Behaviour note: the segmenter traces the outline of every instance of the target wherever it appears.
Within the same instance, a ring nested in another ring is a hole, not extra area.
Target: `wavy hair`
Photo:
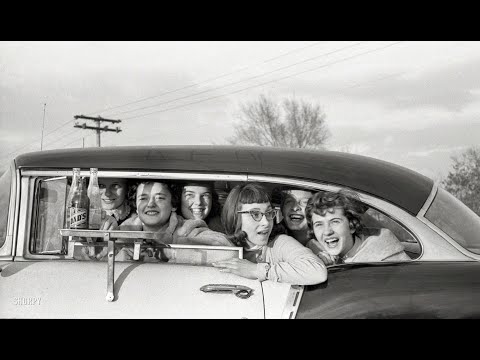
[[[245,183],[236,186],[231,190],[225,202],[221,216],[221,220],[226,232],[227,238],[235,244],[235,245],[245,247],[247,246],[247,234],[241,230],[242,226],[242,216],[236,212],[241,210],[243,204],[262,203],[271,203],[269,195],[264,187],[256,183]],[[279,229],[275,221],[269,238],[269,242],[282,232]]]
[[[313,213],[324,216],[328,210],[330,212],[335,208],[339,208],[343,209],[344,214],[348,221],[350,228],[355,230],[352,236],[357,236],[362,231],[364,226],[361,221],[362,214],[369,208],[361,202],[357,193],[349,189],[343,189],[336,192],[320,191],[317,193],[310,199],[306,208],[306,217],[309,230],[308,235],[308,239],[314,239],[315,237],[312,224],[312,217]]]
[[[152,180],[143,180],[132,182],[128,188],[128,199],[131,205],[132,203],[135,210],[136,208],[136,199],[138,186],[142,184],[147,185],[147,184],[160,183],[166,186],[169,191],[171,195],[171,202],[173,207],[178,209],[180,202],[178,186],[177,184],[163,180]]]

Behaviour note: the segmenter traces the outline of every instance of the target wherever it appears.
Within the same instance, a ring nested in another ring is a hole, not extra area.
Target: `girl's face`
[[[137,210],[139,217],[143,224],[149,227],[160,227],[166,224],[169,220],[171,213],[176,210],[172,205],[172,197],[168,188],[165,184],[157,182],[145,184],[140,184],[137,189],[136,200]]]
[[[299,230],[304,231],[308,230],[308,225],[306,219],[305,210],[308,200],[312,197],[312,193],[308,191],[298,190],[288,190],[290,191],[285,191],[284,196],[286,196],[285,200],[283,204],[282,212],[284,217],[287,228],[291,230]]]
[[[312,226],[316,238],[324,247],[330,255],[336,256],[338,255],[343,256],[352,248],[354,243],[353,238],[353,234],[355,230],[351,228],[350,224],[342,208],[331,208],[323,216],[315,213],[312,214]]]
[[[262,246],[267,244],[271,232],[273,228],[273,217],[270,215],[273,210],[271,205],[268,201],[267,203],[261,203],[243,204],[239,211],[247,212],[240,214],[242,221],[241,230],[247,234],[247,243],[250,248],[257,245]],[[254,220],[249,211],[256,213],[260,217],[259,221]],[[257,213],[261,211],[261,215]],[[268,215],[264,215],[266,211]]]
[[[102,206],[104,210],[112,210],[116,209],[121,206],[124,202],[126,198],[127,192],[127,182],[125,179],[111,178],[99,178],[99,184],[100,192],[101,196]]]
[[[186,219],[197,219],[202,220],[206,218],[210,212],[212,208],[212,192],[208,187],[204,186],[189,186],[184,186],[182,193],[181,206],[182,216]]]

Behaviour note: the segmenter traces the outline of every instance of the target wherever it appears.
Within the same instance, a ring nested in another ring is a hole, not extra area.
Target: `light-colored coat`
[[[350,250],[342,259],[344,263],[362,262],[402,261],[411,260],[409,256],[405,253],[403,245],[389,229],[383,228],[367,234],[355,238],[355,242],[360,242],[360,245],[355,244],[356,251],[352,254]],[[308,242],[306,246],[312,250],[315,254],[321,251],[325,251],[324,247],[315,239],[313,239]]]

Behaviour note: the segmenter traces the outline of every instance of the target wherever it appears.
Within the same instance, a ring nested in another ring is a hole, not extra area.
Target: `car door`
[[[213,267],[160,263],[151,263],[119,262],[115,263],[114,301],[110,302],[106,300],[107,281],[107,264],[103,262],[58,260],[56,261],[31,261],[4,263],[0,275],[0,318],[264,318],[264,309],[262,289],[260,282],[224,273]],[[253,289],[250,297],[244,299],[232,293],[210,292],[200,291],[201,287],[211,284],[224,284],[245,286]]]
[[[297,318],[303,319],[340,318],[480,318],[480,262],[451,262],[412,262],[381,264],[345,264],[329,267],[329,276],[328,281],[322,284],[305,288],[297,314]]]
[[[68,258],[67,247],[58,230],[64,226],[64,206],[67,190],[64,172],[57,172],[51,176],[44,176],[44,171],[21,177],[21,197],[19,203],[19,225],[15,261],[0,262],[0,318],[233,318],[265,318],[262,288],[259,282],[224,273],[206,263],[202,265],[173,264],[167,263],[116,262],[114,274],[114,302],[106,301],[108,265],[104,261],[78,261]],[[212,291],[208,292],[201,291],[202,286],[214,284],[241,285],[251,289],[250,297],[240,297],[231,292]]]

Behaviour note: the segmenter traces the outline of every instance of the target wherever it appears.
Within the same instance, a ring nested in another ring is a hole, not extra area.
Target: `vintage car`
[[[379,160],[346,153],[275,148],[210,146],[160,146],[156,147],[122,147],[55,150],[23,154],[14,159],[0,181],[0,318],[399,318],[480,318],[480,218],[462,203],[428,178],[408,169]],[[399,262],[354,263],[329,266],[327,282],[310,286],[253,280],[222,272],[210,265],[213,261],[243,256],[242,248],[217,246],[181,245],[171,246],[184,256],[182,261],[143,262],[137,257],[129,261],[116,261],[113,255],[107,261],[79,260],[73,256],[75,249],[102,245],[111,251],[121,244],[133,247],[138,254],[146,240],[156,237],[153,233],[65,229],[66,200],[74,167],[81,168],[81,176],[89,177],[91,168],[99,168],[99,178],[154,179],[213,181],[221,201],[232,187],[241,182],[259,182],[270,190],[283,186],[316,191],[348,188],[356,191],[369,210],[363,216],[374,226],[390,229],[402,243],[411,260]]]

